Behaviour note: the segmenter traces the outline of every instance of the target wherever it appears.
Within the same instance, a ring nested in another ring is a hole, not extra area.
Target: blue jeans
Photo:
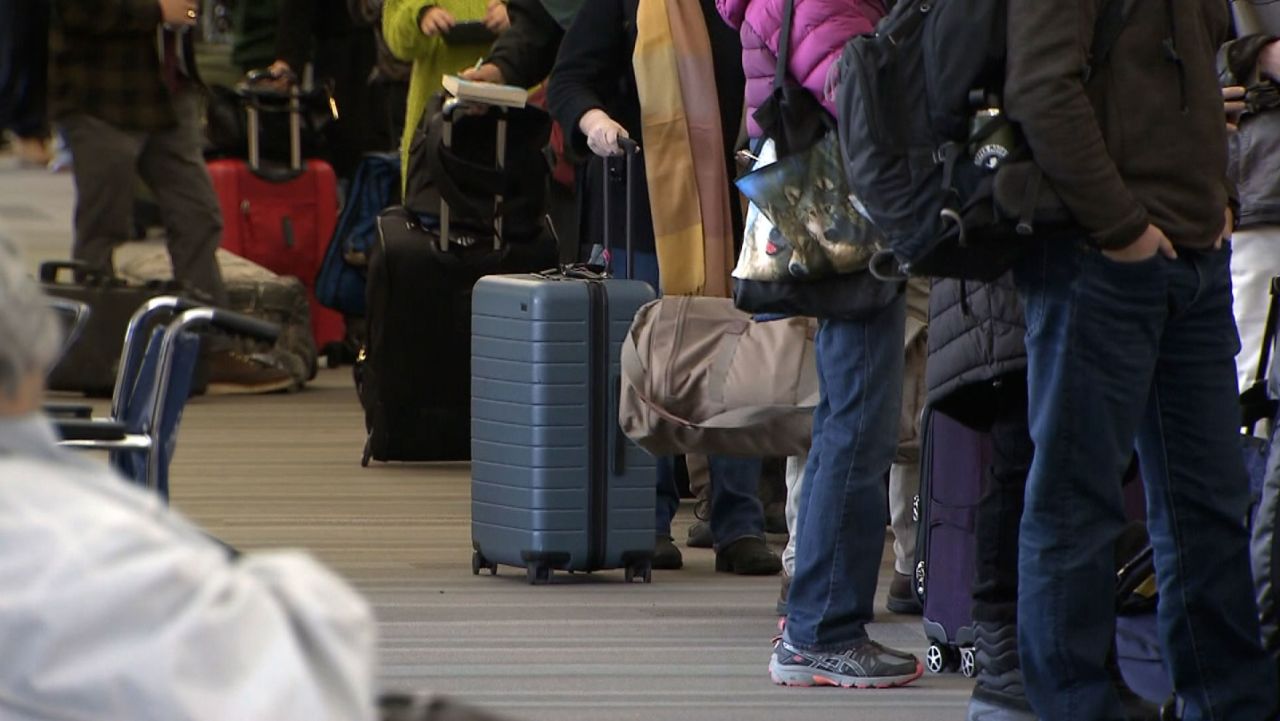
[[[717,548],[723,548],[745,537],[764,538],[763,511],[758,492],[761,464],[760,459],[719,456],[709,456],[708,460],[710,475],[710,505],[709,522]],[[680,500],[675,480],[675,459],[671,457],[658,458],[658,479],[655,527],[658,536],[670,536],[671,523],[678,509]]]
[[[797,525],[796,569],[789,595],[789,613],[785,633],[788,642],[806,651],[842,650],[866,638],[865,625],[872,620],[875,591],[884,548],[887,513],[887,493],[884,479],[896,455],[904,370],[905,296],[901,296],[866,322],[822,320],[816,342],[820,397],[813,419],[812,448],[807,462]]]
[[[756,458],[743,458],[710,456],[708,460],[710,475],[711,500],[709,521],[717,548],[723,548],[747,536],[764,538],[763,509],[759,499],[758,489],[762,462]],[[671,457],[658,458],[657,475],[657,500],[655,524],[657,536],[670,536],[670,527],[680,502],[675,480],[675,459]],[[658,262],[655,252],[634,251],[635,279],[650,283],[655,289],[659,287]],[[615,277],[627,278],[627,259],[624,249],[613,248],[612,252],[612,269]]]
[[[1181,251],[1177,261],[1160,256],[1137,263],[1115,263],[1081,241],[1061,240],[1036,247],[1018,268],[1018,282],[1026,304],[1030,425],[1036,448],[1020,531],[1019,646],[1029,700],[1043,721],[1119,721],[1125,718],[1105,664],[1114,636],[1115,588],[1114,543],[1125,523],[1120,482],[1136,442],[1143,473],[1160,596],[1158,622],[1166,663],[1189,720],[1275,718],[1277,673],[1260,646],[1258,616],[1251,585],[1245,517],[1250,499],[1240,449],[1240,420],[1234,359],[1240,347],[1233,318],[1229,251]]]

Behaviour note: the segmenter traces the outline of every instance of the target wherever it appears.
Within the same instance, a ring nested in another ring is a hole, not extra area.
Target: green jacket
[[[483,19],[486,13],[486,0],[386,0],[383,15],[383,32],[388,47],[400,59],[413,64],[409,92],[405,130],[401,145],[402,183],[408,166],[407,157],[410,143],[431,96],[441,90],[442,75],[457,73],[473,65],[488,52],[489,45],[467,45],[451,46],[439,37],[427,37],[421,31],[418,18],[427,7],[438,6],[450,12],[458,21]]]

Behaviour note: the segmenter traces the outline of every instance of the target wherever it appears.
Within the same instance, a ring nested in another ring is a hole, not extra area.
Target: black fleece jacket
[[[1228,5],[1220,0],[1126,0],[1132,9],[1110,58],[1087,88],[1082,77],[1096,16],[1106,0],[1009,0],[1009,59],[1005,98],[1010,117],[1020,124],[1037,161],[1076,218],[1101,248],[1122,248],[1134,242],[1150,223],[1161,229],[1177,247],[1208,248],[1221,237],[1228,200],[1226,134],[1222,100],[1216,69],[1216,50],[1230,35]]]

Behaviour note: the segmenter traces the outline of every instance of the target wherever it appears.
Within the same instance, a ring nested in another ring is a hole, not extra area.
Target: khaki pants
[[[136,176],[148,186],[160,207],[175,278],[208,296],[211,303],[226,306],[226,294],[215,256],[222,234],[221,211],[201,152],[202,142],[199,121],[200,97],[195,90],[185,90],[173,98],[179,122],[175,127],[152,133],[126,131],[89,115],[79,114],[61,119],[60,124],[72,153],[76,191],[74,258],[104,270],[111,270],[114,247],[131,239]]]

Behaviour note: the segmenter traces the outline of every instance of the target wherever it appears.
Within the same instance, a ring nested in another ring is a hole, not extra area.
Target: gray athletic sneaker
[[[789,686],[828,686],[848,688],[888,688],[906,685],[923,675],[923,665],[914,655],[890,649],[867,638],[849,649],[829,652],[810,652],[801,650],[782,640],[776,642],[769,668],[773,683]]]

